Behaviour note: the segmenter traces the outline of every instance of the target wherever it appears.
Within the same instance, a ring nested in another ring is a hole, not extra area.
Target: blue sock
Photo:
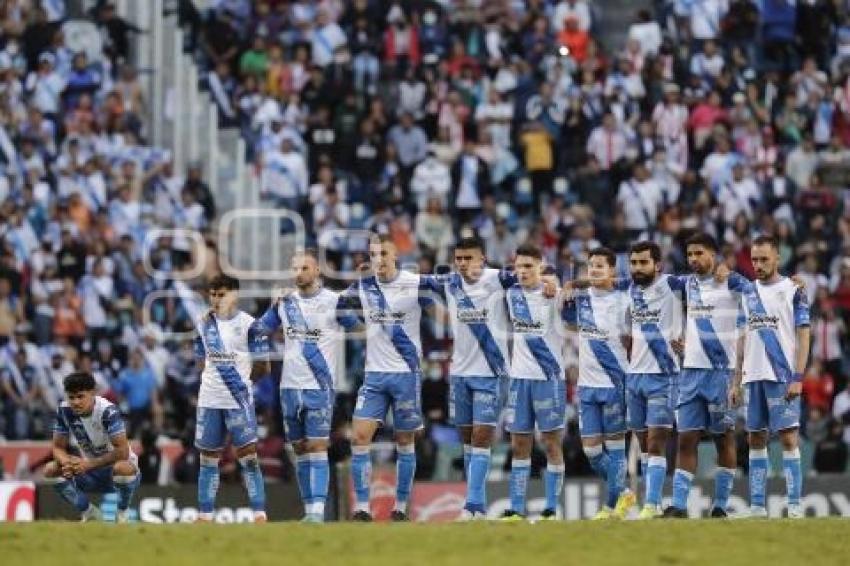
[[[800,455],[799,447],[791,451],[783,451],[783,467],[786,483],[786,490],[789,505],[800,505],[802,486],[802,477]]]
[[[484,512],[486,509],[486,481],[490,466],[491,452],[490,448],[482,448],[474,447],[471,452],[467,480],[467,508],[472,511],[477,511]]]
[[[521,515],[525,515],[526,499],[527,486],[530,474],[531,460],[527,459],[520,460],[514,459],[512,462],[510,478],[510,490],[511,510]]]
[[[371,477],[371,455],[369,446],[352,446],[352,472],[355,494],[355,511],[362,511],[369,512],[370,487]]]
[[[258,458],[256,454],[250,454],[239,459],[242,469],[243,481],[247,491],[250,505],[253,511],[258,512],[265,512],[265,493],[264,482]]]
[[[199,512],[203,514],[212,514],[214,510],[216,497],[220,482],[219,467],[219,458],[209,457],[201,455],[198,482],[198,492]]]
[[[309,463],[309,486],[312,502],[312,508],[311,513],[324,518],[328,490],[329,476],[329,464],[327,452],[310,454]]]
[[[415,447],[413,443],[408,445],[397,445],[397,451],[396,474],[397,478],[395,510],[405,512],[407,511],[407,505],[410,499],[416,468],[416,462]]]
[[[313,494],[311,490],[310,473],[311,466],[309,453],[296,456],[296,476],[301,497],[306,510],[313,502]]]
[[[473,448],[471,444],[463,444],[463,451],[464,467],[463,476],[465,480],[468,480],[470,471],[469,470],[470,465],[471,461],[471,457]]]
[[[766,482],[768,470],[768,452],[766,448],[763,449],[750,449],[749,454],[749,473],[750,503],[752,507],[766,508]]]
[[[609,458],[607,480],[607,504],[609,508],[614,508],[621,493],[625,490],[626,484],[626,474],[627,468],[625,446],[625,440],[611,440],[604,442]]]
[[[673,481],[673,500],[672,505],[676,508],[682,510],[687,510],[687,504],[692,482],[694,477],[692,473],[677,468],[675,471]]]
[[[118,495],[117,507],[119,511],[124,511],[128,509],[134,493],[139,484],[139,475],[127,476],[113,475],[113,486]]]
[[[563,488],[565,473],[565,468],[564,464],[548,464],[545,473],[545,479],[544,484],[545,488],[546,508],[556,511],[559,507],[560,496]]]
[[[647,468],[646,493],[645,504],[655,506],[660,505],[667,468],[666,456],[651,456],[648,461]]]
[[[584,452],[592,468],[603,480],[607,480],[609,471],[610,459],[608,455],[601,444],[593,447],[585,447]]]
[[[723,510],[727,510],[729,498],[733,487],[735,474],[735,470],[727,468],[718,468],[715,477],[715,490],[713,507]]]
[[[641,476],[644,482],[648,481],[647,480],[647,476],[648,460],[649,457],[647,453],[640,453],[640,468]]]
[[[74,481],[63,478],[60,478],[53,486],[55,491],[66,501],[75,507],[78,512],[82,513],[88,509],[90,503],[88,498],[82,491],[78,489]]]

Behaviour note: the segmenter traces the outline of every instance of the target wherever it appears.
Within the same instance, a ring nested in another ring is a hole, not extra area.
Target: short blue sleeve
[[[741,293],[746,293],[750,288],[753,283],[740,274],[735,272],[730,274],[728,281],[728,287],[730,291]]]
[[[795,327],[801,327],[810,326],[810,310],[807,297],[804,290],[798,288],[795,293],[793,300],[793,307]]]
[[[347,330],[351,330],[355,328],[359,325],[365,323],[362,317],[363,310],[359,292],[359,281],[354,283],[340,295],[337,304],[337,321],[341,326]]]
[[[102,417],[102,426],[110,438],[121,434],[126,434],[124,422],[118,410],[113,404],[104,410]]]
[[[433,277],[426,275],[419,275],[418,297],[418,301],[421,308],[426,309],[435,305],[435,295],[438,295],[437,289],[437,284]]]
[[[672,291],[679,293],[685,293],[687,286],[688,276],[668,275],[667,280],[669,286]]]
[[[256,319],[253,325],[256,326],[257,330],[266,334],[270,334],[282,326],[282,321],[279,314],[278,309],[280,303],[278,301],[274,301],[260,317]]]
[[[202,360],[206,358],[206,351],[205,346],[203,340],[199,334],[193,341],[193,348],[195,359]]]
[[[247,336],[249,352],[253,354],[266,354],[270,352],[270,342],[268,334],[264,331],[262,326],[255,320],[251,325],[248,330]]]
[[[624,292],[629,291],[632,285],[632,281],[631,278],[620,278],[614,281],[614,290]]]
[[[63,409],[60,405],[57,409],[53,425],[53,433],[63,436],[69,436],[70,434],[67,421],[63,412]]]
[[[499,270],[498,277],[501,285],[503,289],[508,289],[514,285],[518,283],[518,279],[514,270],[505,268]]]
[[[577,312],[578,314],[577,303],[574,298],[564,302],[561,314],[563,321],[570,325],[577,325]]]

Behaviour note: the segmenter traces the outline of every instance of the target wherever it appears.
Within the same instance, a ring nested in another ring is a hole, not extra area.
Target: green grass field
[[[58,523],[0,524],[0,564],[34,566],[91,564],[164,566],[191,564],[217,565],[304,564],[334,564],[380,566],[386,564],[448,566],[452,565],[595,564],[740,564],[777,566],[783,564],[847,564],[850,556],[850,521],[838,519],[816,519],[801,521],[710,521],[667,522],[506,524],[492,523],[425,525],[350,524],[306,525],[291,522],[262,525],[138,525],[126,526]]]

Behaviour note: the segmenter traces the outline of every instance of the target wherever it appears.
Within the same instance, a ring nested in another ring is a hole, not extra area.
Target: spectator
[[[849,449],[845,439],[842,439],[842,426],[841,422],[830,420],[828,423],[828,433],[826,438],[817,444],[814,455],[813,464],[814,469],[820,474],[831,473],[843,474],[847,471],[848,453]]]
[[[443,202],[440,198],[432,196],[427,199],[427,206],[422,208],[417,216],[415,231],[422,255],[433,257],[438,264],[446,264],[449,260],[449,248],[453,243],[453,233],[451,221],[444,212]]]
[[[129,356],[129,365],[120,372],[114,387],[122,402],[126,406],[128,413],[128,437],[137,438],[146,422],[154,422],[157,428],[161,427],[161,411],[159,403],[156,377],[145,361],[143,353],[135,349]]]
[[[0,372],[0,379],[5,398],[5,416],[6,426],[5,435],[8,440],[23,440],[32,438],[31,434],[34,421],[38,416],[39,410],[40,389],[37,369],[32,365],[28,363],[26,354],[23,350],[19,350],[11,357],[5,356],[4,367]]]

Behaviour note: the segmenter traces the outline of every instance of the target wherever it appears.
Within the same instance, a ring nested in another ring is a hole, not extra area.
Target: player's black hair
[[[468,237],[462,238],[456,243],[455,250],[468,250],[477,249],[482,251],[483,254],[484,250],[484,243],[479,237],[475,236]]]
[[[615,267],[617,258],[615,252],[609,248],[603,247],[598,247],[593,249],[588,252],[588,260],[596,256],[600,256],[605,258],[610,267]]]
[[[311,257],[318,262],[319,256],[317,249],[310,247],[307,248],[301,249],[295,252],[294,256],[302,256]]]
[[[761,246],[766,245],[771,247],[775,250],[778,250],[778,244],[777,239],[770,235],[761,235],[753,240],[752,246]]]
[[[701,246],[717,254],[719,250],[716,240],[710,235],[706,233],[697,233],[689,238],[686,242],[686,248],[692,245]]]
[[[630,254],[641,253],[649,250],[652,260],[657,263],[661,261],[661,248],[654,242],[645,240],[633,244],[630,250]]]
[[[207,291],[223,289],[229,291],[239,291],[240,285],[238,280],[225,274],[219,274],[212,278],[207,285]]]
[[[92,374],[88,372],[74,372],[65,377],[63,381],[64,390],[67,394],[71,394],[88,391],[94,391],[96,388],[96,383]]]
[[[390,234],[374,233],[370,236],[370,244],[377,243],[381,244],[388,243],[395,244]]]
[[[539,247],[535,245],[530,243],[526,243],[518,247],[516,251],[516,256],[525,256],[534,258],[542,261],[542,253]]]

